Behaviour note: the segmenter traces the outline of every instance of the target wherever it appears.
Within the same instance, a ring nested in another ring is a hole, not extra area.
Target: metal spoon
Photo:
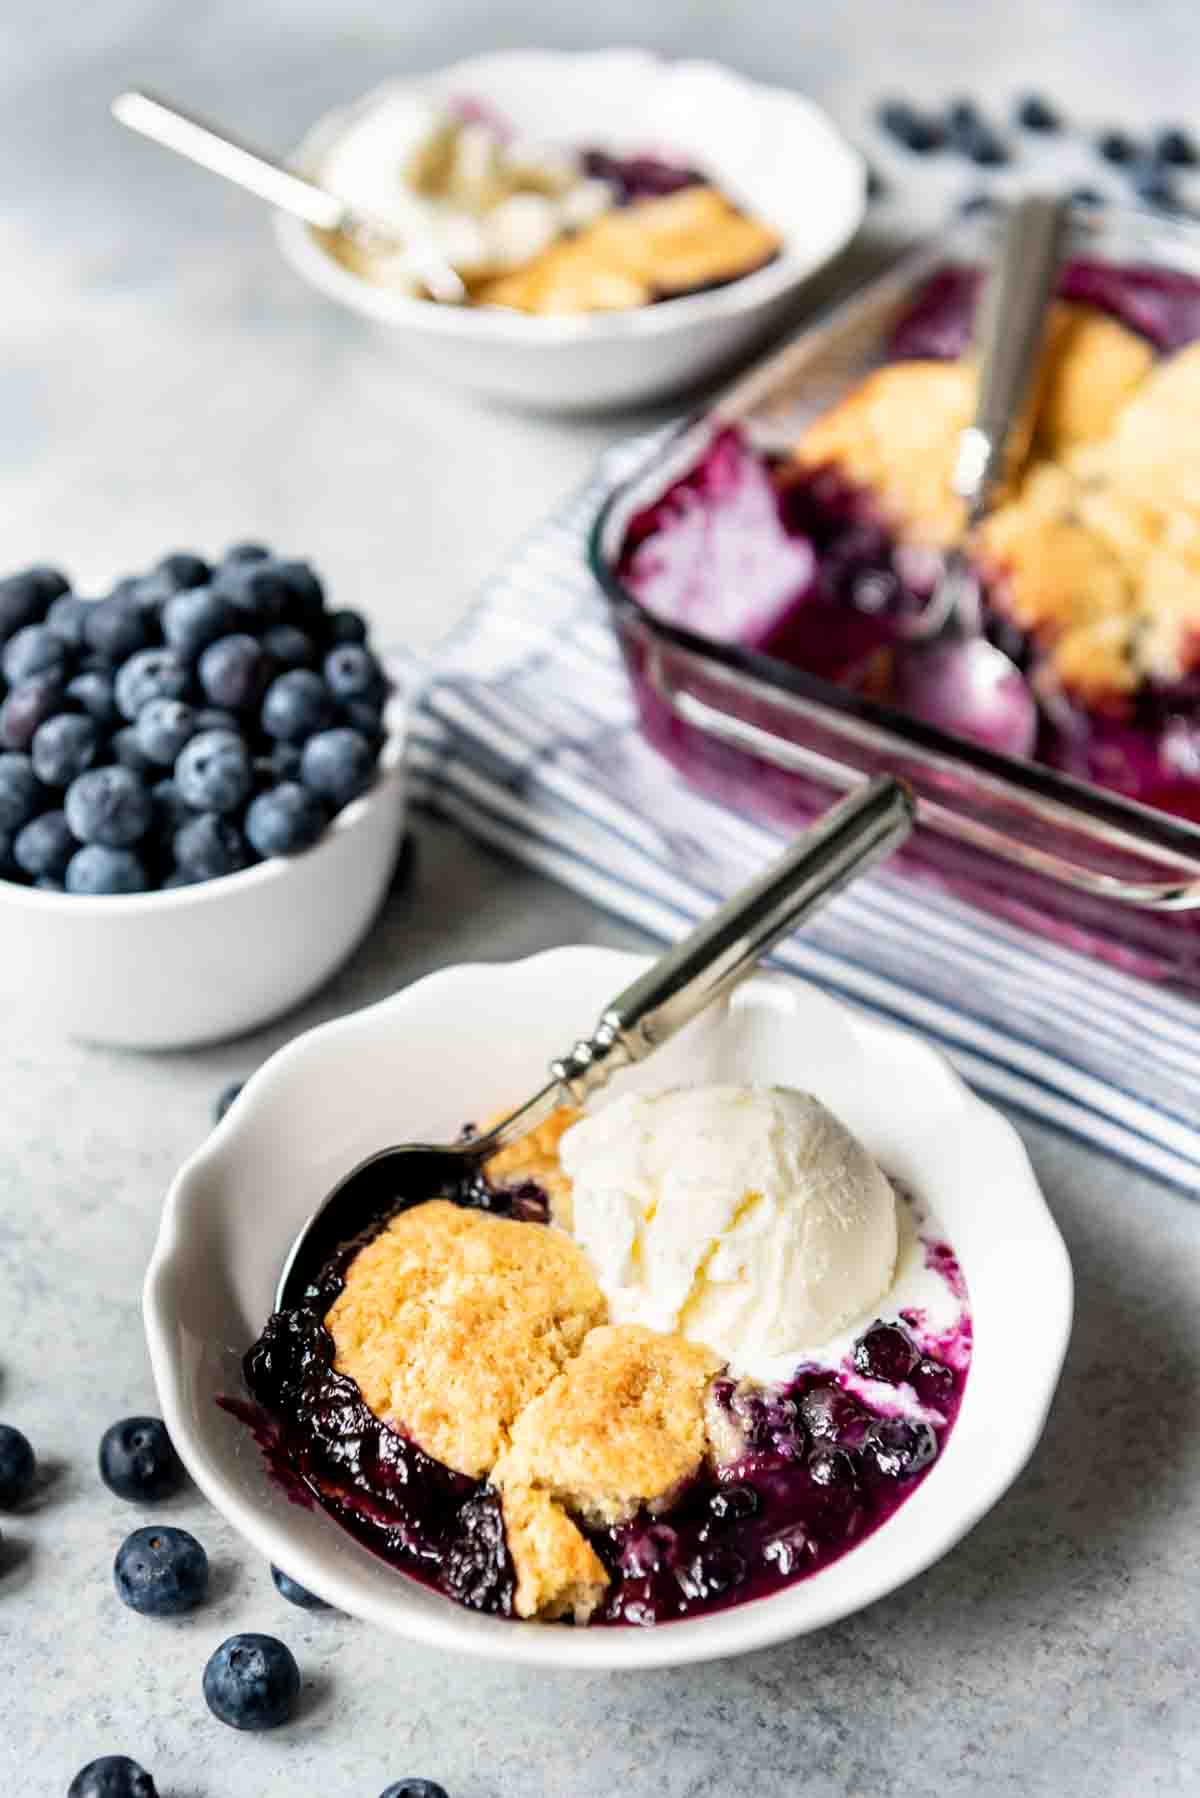
[[[982,593],[965,547],[986,515],[1005,472],[1026,452],[1033,426],[1032,396],[1046,316],[1060,263],[1067,216],[1065,204],[1054,198],[1033,195],[1015,203],[1008,212],[1000,248],[985,289],[976,339],[981,364],[976,418],[962,435],[952,486],[968,506],[964,540],[947,553],[939,582],[914,634],[924,641],[898,656],[897,699],[903,709],[927,721],[1014,756],[1029,756],[1037,736],[1037,708],[1026,679],[1010,658],[982,636]]]
[[[333,1190],[298,1235],[281,1273],[276,1296],[277,1310],[298,1306],[337,1250],[369,1226],[390,1215],[401,1199],[412,1203],[454,1190],[503,1146],[538,1126],[559,1104],[581,1105],[619,1070],[644,1060],[711,1004],[731,991],[772,947],[857,876],[907,838],[914,820],[914,801],[906,785],[887,776],[871,782],[828,811],[771,867],[679,942],[605,1008],[592,1035],[550,1066],[550,1080],[533,1098],[486,1133],[445,1145],[410,1144],[388,1148],[364,1160]]]
[[[411,221],[401,240],[394,227],[365,215],[318,184],[143,90],[132,90],[118,95],[110,108],[119,122],[319,229],[342,235],[366,252],[402,255],[435,300],[460,304],[467,296],[462,278],[430,240],[427,227],[415,202],[409,206],[401,189],[396,189],[396,204],[407,209]]]

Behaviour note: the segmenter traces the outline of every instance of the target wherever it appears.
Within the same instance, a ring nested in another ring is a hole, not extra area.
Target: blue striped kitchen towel
[[[639,737],[620,658],[584,554],[586,534],[605,491],[647,455],[651,438],[610,451],[591,480],[531,534],[487,587],[462,624],[433,654],[405,669],[413,707],[411,758],[414,801],[661,938],[674,937],[778,853],[777,835],[695,794]],[[1200,1006],[983,916],[953,897],[923,887],[916,907],[912,889],[883,870],[853,886],[777,953],[778,962],[853,1002],[901,1021],[936,1042],[972,1086],[1185,1188],[1200,1192]]]

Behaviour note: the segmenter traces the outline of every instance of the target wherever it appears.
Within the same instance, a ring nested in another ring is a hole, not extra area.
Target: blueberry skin
[[[359,644],[344,644],[336,647],[326,656],[323,669],[326,682],[332,694],[340,702],[377,698],[384,692],[386,684],[382,669],[373,656]]]
[[[150,648],[135,653],[119,668],[115,676],[114,689],[118,709],[127,720],[135,722],[144,706],[153,698],[182,699],[188,691],[190,679],[186,666],[169,648]]]
[[[324,729],[331,722],[332,708],[328,689],[319,675],[309,669],[294,669],[277,677],[268,688],[263,702],[261,718],[262,728],[267,735],[278,740],[299,742]]]
[[[229,1638],[213,1653],[204,1670],[202,1689],[208,1708],[217,1719],[241,1731],[261,1731],[282,1725],[293,1715],[299,1696],[301,1683],[298,1666],[290,1650],[276,1638],[256,1633],[242,1633]]]
[[[299,780],[302,755],[301,746],[291,743],[281,742],[275,744],[268,755],[256,757],[254,764],[256,776],[267,785],[274,785],[281,782]]]
[[[196,735],[184,746],[175,764],[174,776],[179,792],[187,804],[199,811],[229,813],[238,809],[249,795],[252,785],[252,770],[246,745],[239,735],[224,731],[206,731]]]
[[[203,812],[184,823],[174,835],[173,852],[178,870],[195,882],[218,878],[238,871],[248,866],[252,859],[242,832],[229,819],[214,812]]]
[[[1117,130],[1111,130],[1102,134],[1097,141],[1097,148],[1100,155],[1104,160],[1118,166],[1128,164],[1134,160],[1138,152],[1137,144],[1127,133]]]
[[[154,811],[152,828],[161,839],[171,840],[179,829],[196,815],[180,794],[173,778],[165,777],[156,783],[152,790],[152,800]]]
[[[410,1778],[391,1784],[380,1794],[380,1798],[448,1798],[445,1788],[433,1781],[422,1778]]]
[[[114,1583],[118,1596],[130,1608],[145,1616],[178,1616],[196,1608],[207,1595],[209,1571],[206,1551],[188,1531],[168,1526],[151,1526],[134,1531],[119,1548],[114,1564]]]
[[[69,829],[64,813],[59,809],[35,817],[16,834],[12,849],[13,857],[20,869],[35,879],[51,879],[58,885],[63,882],[67,866],[79,846]]]
[[[116,704],[112,679],[107,673],[92,669],[79,673],[66,685],[66,696],[103,727],[110,728],[119,724],[120,716]]]
[[[273,626],[265,632],[262,640],[264,648],[280,669],[312,668],[318,659],[317,650],[310,636],[292,624],[280,623]]]
[[[284,782],[255,797],[247,811],[245,823],[246,834],[254,850],[264,858],[298,853],[312,846],[322,834],[326,823],[326,811],[316,796],[297,782]]]
[[[247,633],[235,633],[218,639],[207,647],[201,655],[198,667],[200,683],[207,701],[213,706],[235,712],[246,710],[258,702],[271,672],[270,662],[258,641]]]
[[[88,602],[70,592],[61,595],[52,602],[46,614],[45,625],[67,648],[78,650],[83,646],[83,629]]]
[[[334,646],[348,643],[365,644],[367,636],[367,625],[362,615],[350,609],[341,609],[330,614],[327,625],[329,640]]]
[[[135,852],[126,848],[113,848],[98,844],[89,844],[79,849],[72,857],[66,869],[64,884],[68,893],[90,896],[106,896],[136,894],[148,890],[150,884],[144,866]]]
[[[172,594],[163,607],[162,626],[165,641],[184,662],[194,662],[210,644],[237,630],[237,611],[227,597],[209,586],[193,586]]]
[[[155,697],[143,706],[133,727],[138,747],[149,762],[162,766],[172,766],[184,746],[196,732],[194,708],[180,700],[166,697]]]
[[[272,1579],[277,1590],[287,1601],[300,1608],[309,1609],[326,1609],[330,1608],[325,1601],[292,1579],[277,1566],[271,1565]]]
[[[185,551],[175,551],[165,556],[156,564],[154,572],[169,581],[177,591],[201,587],[208,582],[211,571],[208,562],[197,553]]]
[[[89,1763],[76,1775],[68,1789],[67,1798],[158,1798],[157,1788],[151,1776],[137,1763],[125,1756],[104,1756]]]
[[[371,781],[376,758],[371,745],[363,735],[349,727],[323,731],[309,738],[302,751],[300,773],[302,783],[320,796],[336,812],[360,794]]]
[[[254,541],[239,541],[228,548],[222,559],[224,563],[256,562],[268,560],[271,556],[268,548]]]
[[[152,800],[144,784],[127,768],[116,766],[90,770],[77,778],[67,790],[64,807],[69,827],[81,843],[117,848],[129,847],[144,837],[152,821]]]
[[[382,747],[385,735],[381,702],[374,699],[350,700],[342,706],[341,710],[347,724],[361,733],[378,749]]]
[[[63,688],[60,678],[46,674],[24,682],[11,690],[0,707],[0,748],[16,751],[27,751],[37,727],[60,708],[63,696]]]
[[[185,1483],[186,1474],[162,1420],[153,1416],[132,1416],[114,1423],[103,1433],[98,1450],[99,1473],[106,1487],[117,1497],[135,1504],[157,1503],[176,1494]]]
[[[1060,131],[1062,122],[1058,112],[1040,95],[1030,94],[1023,97],[1017,108],[1016,115],[1017,123],[1026,130],[1048,134]]]
[[[40,675],[66,679],[67,650],[61,639],[44,624],[33,624],[24,627],[9,639],[0,658],[0,666],[11,687]]]
[[[39,622],[45,617],[48,607],[55,599],[69,590],[69,583],[59,571],[45,566],[35,566],[0,579],[0,640],[7,639],[25,626]]]
[[[15,752],[0,754],[0,831],[11,833],[17,831],[36,815],[44,800],[30,756]]]
[[[13,1426],[0,1423],[0,1509],[12,1509],[23,1503],[32,1493],[36,1475],[36,1459],[28,1439]]]
[[[151,625],[145,614],[128,595],[116,592],[94,603],[88,607],[83,629],[85,645],[112,665],[118,664],[149,645],[152,633]]]
[[[1135,163],[1129,172],[1136,197],[1146,206],[1157,209],[1169,210],[1176,204],[1176,196],[1170,175],[1166,168],[1152,159],[1144,159]]]
[[[230,603],[243,628],[260,631],[282,619],[288,600],[287,589],[277,575],[274,564],[268,559],[224,564],[214,577],[214,586]]]
[[[64,788],[93,764],[97,757],[100,745],[100,730],[95,720],[85,714],[61,713],[45,720],[35,732],[31,746],[31,760],[36,777],[47,787]]]
[[[142,748],[134,725],[126,725],[114,734],[110,744],[111,753],[116,762],[147,784],[152,783],[159,777],[162,771],[159,765],[149,760]]]
[[[310,631],[320,625],[324,617],[325,599],[324,588],[318,576],[307,562],[294,559],[282,559],[274,563],[275,574],[287,593],[286,619]]]
[[[219,1124],[240,1094],[245,1084],[245,1081],[236,1081],[225,1087],[219,1094],[214,1104],[213,1113],[214,1124]]]
[[[1159,161],[1173,167],[1195,167],[1200,161],[1200,152],[1191,136],[1181,128],[1166,128],[1156,135],[1152,152]]]
[[[196,731],[223,730],[238,734],[242,729],[242,724],[233,712],[214,707],[202,707],[195,712]]]
[[[888,101],[881,106],[878,116],[881,128],[913,153],[925,154],[940,148],[944,142],[944,133],[937,121],[920,114],[904,101]]]

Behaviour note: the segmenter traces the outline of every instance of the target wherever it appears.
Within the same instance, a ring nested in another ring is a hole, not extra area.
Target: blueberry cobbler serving
[[[973,542],[973,558],[984,589],[984,630],[1019,666],[1038,705],[1037,761],[1153,806],[1200,821],[1200,280],[1161,268],[1068,262],[1048,324],[1031,449]],[[804,430],[789,455],[761,454],[736,426],[716,434],[699,463],[629,523],[616,572],[625,588],[659,619],[779,660],[905,712],[913,627],[930,600],[943,552],[964,530],[963,508],[950,483],[958,442],[974,414],[977,378],[969,343],[981,276],[970,266],[946,266],[896,322],[882,363]]]
[[[470,99],[443,99],[406,90],[379,96],[346,128],[321,163],[321,181],[340,196],[393,228],[402,244],[417,218],[426,236],[464,279],[470,304],[547,317],[627,309],[726,284],[762,267],[779,253],[780,239],[772,227],[746,214],[700,170],[662,151],[630,154],[604,147],[522,141],[494,110]],[[365,249],[338,235],[317,234],[328,252],[364,279],[419,298],[430,297],[402,251]]]
[[[826,1567],[882,1525],[922,1482],[940,1455],[959,1409],[970,1360],[972,1327],[958,1262],[918,1200],[899,1194],[859,1142],[815,1097],[786,1088],[705,1086],[620,1098],[588,1116],[565,1108],[458,1189],[396,1209],[334,1256],[298,1308],[274,1314],[244,1360],[252,1401],[221,1401],[252,1427],[273,1472],[298,1502],[316,1502],[384,1560],[466,1606],[496,1615],[597,1624],[655,1625],[766,1595]]]

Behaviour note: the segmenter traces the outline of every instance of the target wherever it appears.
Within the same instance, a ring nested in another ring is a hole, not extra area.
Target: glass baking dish
[[[707,411],[687,421],[606,499],[592,527],[588,556],[608,602],[646,738],[696,788],[732,807],[788,829],[802,823],[839,792],[882,770],[904,775],[917,794],[919,826],[900,863],[914,882],[933,883],[1008,921],[1146,978],[1200,991],[1200,825],[1032,762],[1018,761],[965,741],[759,652],[704,637],[654,616],[623,584],[616,570],[630,520],[696,466],[718,433],[734,424],[757,449],[790,447],[806,420],[828,407],[882,358],[890,330],[930,278],[948,266],[985,262],[996,231],[996,214],[976,213],[953,224],[749,372]],[[1200,274],[1200,232],[1194,226],[1130,210],[1074,210],[1070,248],[1092,259]]]

